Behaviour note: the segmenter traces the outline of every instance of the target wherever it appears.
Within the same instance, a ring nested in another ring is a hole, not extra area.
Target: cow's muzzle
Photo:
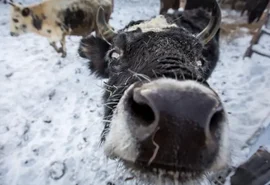
[[[207,87],[194,81],[180,81],[163,79],[141,85],[135,85],[128,90],[125,102],[125,112],[129,115],[128,126],[133,138],[138,142],[139,150],[139,154],[137,157],[136,162],[144,166],[150,166],[153,168],[158,168],[175,171],[204,171],[212,166],[218,154],[225,117],[223,107],[216,93]]]

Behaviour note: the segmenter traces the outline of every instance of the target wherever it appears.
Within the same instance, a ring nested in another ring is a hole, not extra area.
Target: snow
[[[258,43],[259,44],[254,45],[252,49],[256,51],[258,51],[263,54],[267,56],[270,56],[269,52],[270,50],[270,35],[268,34],[266,34],[270,31],[266,29],[264,29],[266,33],[264,33],[262,35],[260,40],[262,41]],[[261,43],[263,40],[263,44]]]
[[[241,16],[241,12],[235,10],[229,9],[222,9],[222,22],[227,23],[243,22],[246,22],[247,17],[246,16],[242,16],[241,18],[240,14]]]
[[[102,128],[102,105],[101,101],[103,80],[91,75],[87,68],[87,61],[79,57],[77,53],[80,37],[67,37],[68,54],[65,59],[61,58],[49,45],[45,38],[32,34],[28,34],[15,38],[9,36],[9,12],[8,5],[0,4],[0,138],[0,185],[86,185],[105,185],[108,181],[113,182],[117,185],[126,184],[136,184],[138,179],[125,182],[125,178],[133,176],[121,168],[117,162],[106,159],[99,144],[99,140]],[[222,40],[220,61],[210,80],[210,85],[219,93],[229,115],[230,137],[232,141],[232,153],[233,165],[238,165],[250,155],[251,147],[257,137],[270,124],[270,94],[270,59],[254,54],[251,60],[242,58],[252,36],[245,35],[230,41]],[[144,1],[140,0],[115,0],[115,9],[111,23],[116,29],[121,28],[131,20],[146,19],[158,14],[159,6],[159,1],[155,0]],[[265,36],[261,38],[258,45],[270,51],[269,42],[270,37]],[[27,0],[28,4],[35,1]]]

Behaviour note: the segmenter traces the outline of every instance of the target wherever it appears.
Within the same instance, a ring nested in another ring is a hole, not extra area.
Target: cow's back
[[[112,12],[112,7],[111,0],[55,0],[46,0],[44,5],[43,10],[47,15],[50,20],[55,20],[56,24],[63,27],[62,30],[67,29],[70,35],[87,35],[94,30],[96,26],[95,19],[98,7],[101,6],[105,9],[106,12]]]

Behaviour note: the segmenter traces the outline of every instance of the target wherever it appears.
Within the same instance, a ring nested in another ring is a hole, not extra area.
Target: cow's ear
[[[96,73],[97,76],[107,78],[109,74],[108,71],[108,67],[106,59],[106,54],[110,47],[110,45],[104,40],[98,37],[95,37],[91,35],[87,37],[82,39],[80,43],[79,49],[78,51],[80,56],[84,58],[90,59],[89,66],[89,67],[91,71]]]
[[[23,16],[26,17],[30,15],[30,9],[28,8],[23,8],[21,13],[22,13]]]

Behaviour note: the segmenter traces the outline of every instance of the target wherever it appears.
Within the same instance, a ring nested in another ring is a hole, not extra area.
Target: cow
[[[239,2],[243,2],[244,4],[246,0],[232,0],[231,5],[231,9],[236,9],[236,4]]]
[[[202,7],[200,8],[210,9],[212,9],[211,8],[213,4],[213,0],[199,0],[201,1],[195,0],[186,0],[185,9],[186,10],[196,9]],[[162,14],[166,14],[169,9],[174,9],[172,10],[177,11],[179,9],[180,5],[180,0],[160,0],[160,10],[159,14],[164,15]]]
[[[212,8],[214,3],[216,3],[212,0],[199,0],[201,1],[195,0],[186,0],[186,4],[184,9],[187,10],[195,9],[200,8],[200,7],[205,9],[207,10],[211,9],[211,6]]]
[[[166,14],[167,12],[170,8],[174,10],[175,11],[177,11],[179,9],[180,5],[180,0],[160,0],[160,10],[159,14]]]
[[[214,3],[211,14],[202,9],[187,10],[171,14],[159,15],[147,20],[132,21],[123,28],[116,32],[106,23],[105,12],[101,7],[98,11],[97,24],[102,37],[90,35],[82,39],[78,50],[80,56],[89,59],[89,69],[99,78],[107,78],[104,87],[103,101],[104,105],[104,128],[101,134],[101,143],[104,148],[105,155],[112,159],[117,159],[122,162],[124,168],[133,172],[137,182],[142,180],[146,184],[160,184],[155,181],[161,181],[165,184],[180,184],[200,179],[209,174],[227,167],[230,162],[230,145],[228,134],[228,123],[227,114],[219,96],[207,82],[219,58],[219,31],[221,19],[221,11],[218,4]]]
[[[113,0],[48,0],[44,0],[43,2],[35,4],[29,6],[25,6],[11,2],[8,3],[11,5],[10,36],[18,36],[24,33],[32,32],[48,38],[50,44],[55,50],[57,52],[62,54],[62,57],[66,57],[66,51],[65,36],[69,35],[82,36],[87,36],[91,32],[96,31],[97,34],[99,34],[97,28],[95,20],[96,20],[97,9],[101,6],[105,11],[106,21],[108,22],[110,18],[113,8]],[[61,47],[57,47],[57,44],[60,42]]]
[[[269,0],[255,0],[257,1],[251,0],[246,0],[245,6],[244,7],[241,13],[242,16],[247,10],[248,16],[248,23],[250,24],[254,22],[256,20],[257,23],[260,19],[269,2]]]

